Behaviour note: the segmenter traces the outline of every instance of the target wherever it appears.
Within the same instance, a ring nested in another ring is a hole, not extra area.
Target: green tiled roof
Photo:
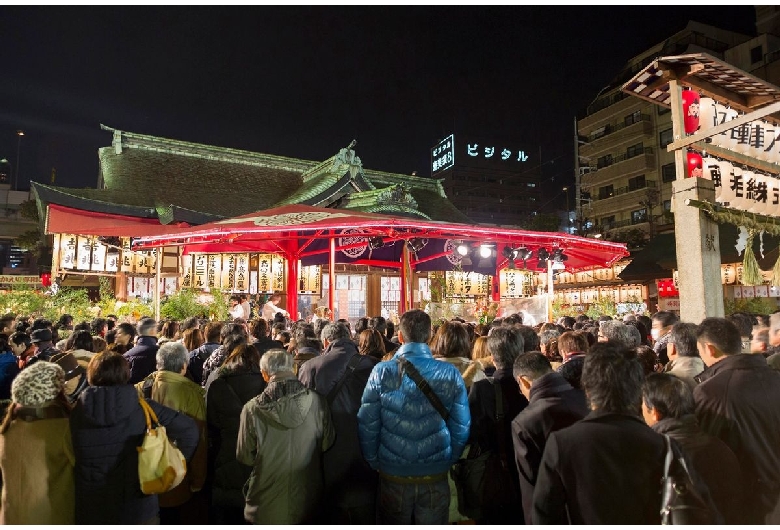
[[[349,207],[349,194],[356,194],[354,208],[364,211],[393,211],[419,218],[419,212],[434,220],[473,223],[447,199],[439,180],[363,169],[353,152],[343,149],[335,156],[320,162],[192,143],[125,132],[102,126],[113,134],[112,146],[98,149],[102,189],[76,189],[40,185],[36,195],[40,203],[51,203],[103,212],[150,217],[161,214],[163,222],[172,216],[186,215],[195,220],[200,218],[233,217],[286,204],[304,204],[332,206],[341,201]],[[374,190],[393,187],[400,184],[405,185],[419,206],[393,209],[394,203],[365,203]],[[344,158],[345,152],[353,155],[351,161]]]

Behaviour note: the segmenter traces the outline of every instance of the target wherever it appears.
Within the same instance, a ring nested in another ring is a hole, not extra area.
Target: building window
[[[670,144],[673,140],[673,136],[672,129],[670,128],[660,132],[660,147],[665,147]]]
[[[645,208],[641,209],[632,211],[631,216],[632,224],[636,224],[648,221],[647,220],[647,212]]]
[[[669,164],[662,165],[662,182],[666,183],[673,182],[676,178],[676,171],[674,162]]]
[[[646,187],[645,175],[640,175],[629,179],[629,191],[632,191],[642,189]]]
[[[624,120],[625,125],[628,126],[637,123],[641,121],[641,111],[638,110],[633,113],[625,117]]]
[[[755,47],[750,50],[751,64],[754,64],[762,61],[763,57],[763,47],[760,45]]]
[[[614,189],[613,185],[607,185],[609,186],[604,186],[599,188],[599,200],[607,199],[608,198],[613,196],[614,194]]]
[[[611,154],[610,155],[606,155],[598,158],[597,161],[597,168],[600,169],[609,166],[613,164],[613,158]]]
[[[627,148],[627,158],[632,158],[637,156],[643,153],[644,149],[643,148],[643,142],[642,144],[641,142]]]
[[[605,217],[601,219],[601,225],[602,229],[611,229],[613,226],[615,222],[615,216],[613,215],[611,216]]]

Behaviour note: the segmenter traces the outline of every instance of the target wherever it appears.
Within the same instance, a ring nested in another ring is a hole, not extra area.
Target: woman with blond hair
[[[38,361],[23,370],[14,380],[11,387],[12,400],[0,429],[0,469],[2,473],[3,483],[0,511],[0,524],[34,524],[41,525],[64,524],[75,524],[74,504],[74,468],[75,460],[69,424],[70,406],[64,392],[65,373],[59,365],[44,361]]]
[[[491,354],[487,346],[487,336],[477,336],[472,347],[472,352],[471,359],[479,364],[486,376],[492,376],[496,368]]]
[[[468,333],[464,325],[455,321],[446,321],[440,325],[430,343],[430,349],[434,358],[454,365],[462,375],[467,390],[471,388],[472,383],[485,378],[485,374],[480,365],[470,359],[471,355],[471,344]]]

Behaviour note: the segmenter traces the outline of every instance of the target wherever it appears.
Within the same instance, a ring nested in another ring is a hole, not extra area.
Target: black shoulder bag
[[[706,496],[701,494],[694,483],[684,457],[674,445],[668,435],[664,435],[666,451],[662,484],[661,525],[706,525],[723,524],[722,518]]]

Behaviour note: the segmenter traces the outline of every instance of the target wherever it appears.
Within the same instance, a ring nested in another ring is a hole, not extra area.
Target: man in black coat
[[[543,354],[536,352],[529,352],[518,357],[514,364],[513,373],[522,393],[529,400],[529,405],[514,418],[511,425],[516,465],[518,470],[523,509],[526,524],[532,524],[533,493],[544,449],[550,433],[569,426],[585,417],[589,412],[585,395],[581,390],[573,388],[563,376],[553,370],[549,360]]]
[[[763,524],[767,516],[778,504],[780,497],[780,390],[780,374],[767,365],[766,359],[761,355],[741,354],[741,334],[734,324],[723,318],[707,318],[698,326],[697,339],[699,353],[707,369],[696,378],[700,382],[693,393],[699,424],[704,431],[722,440],[732,449],[741,466],[745,489],[743,511],[749,518],[746,524]]]
[[[143,380],[149,375],[157,370],[156,355],[158,349],[156,333],[157,325],[156,321],[152,318],[143,318],[138,325],[138,338],[135,346],[123,354],[124,358],[128,361],[131,373],[129,383],[133,385]]]
[[[472,421],[469,442],[472,446],[478,446],[482,452],[491,451],[502,456],[508,472],[500,486],[500,491],[506,494],[503,500],[491,494],[490,502],[482,506],[482,517],[477,519],[477,524],[517,524],[523,522],[523,516],[519,508],[520,492],[516,468],[513,464],[513,454],[510,425],[512,419],[528,405],[527,399],[521,394],[512,372],[513,363],[524,350],[524,340],[517,327],[501,327],[493,330],[487,340],[487,348],[496,367],[493,377],[475,382],[472,386],[469,395],[469,405]],[[495,384],[500,386],[503,405],[503,418],[499,424],[496,417],[496,393]]]
[[[692,390],[686,382],[670,373],[655,373],[647,376],[642,388],[643,396],[642,409],[645,422],[656,432],[667,435],[679,444],[693,469],[707,486],[715,506],[724,518],[725,524],[744,524],[742,505],[742,476],[740,467],[735,455],[724,442],[702,431],[696,419]]]
[[[336,436],[335,444],[323,455],[323,465],[326,496],[323,522],[334,524],[376,524],[375,502],[378,477],[363,458],[358,436],[357,414],[365,387],[372,370],[378,361],[374,357],[360,355],[347,327],[338,322],[327,324],[320,334],[325,347],[324,354],[308,360],[299,367],[298,378],[302,384],[328,399]]]
[[[608,342],[595,345],[586,357],[581,382],[590,403],[591,411],[584,419],[568,427],[550,434],[543,454],[533,498],[532,520],[534,524],[573,524],[606,525],[660,524],[661,493],[659,488],[666,453],[665,440],[646,425],[640,416],[641,390],[644,372],[634,353],[621,345]]]

